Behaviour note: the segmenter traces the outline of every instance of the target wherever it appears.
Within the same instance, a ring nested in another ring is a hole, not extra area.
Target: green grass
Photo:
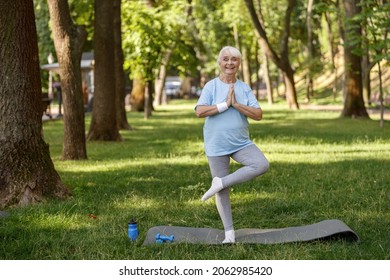
[[[309,224],[328,219],[341,219],[361,237],[361,243],[351,243],[341,240],[271,245],[253,245],[215,246],[183,244],[142,246],[147,231],[150,227],[161,225],[222,228],[213,199],[205,203],[200,203],[200,198],[208,188],[211,180],[207,163],[203,150],[202,133],[203,119],[197,119],[193,113],[194,101],[179,101],[158,109],[149,120],[144,120],[142,113],[128,113],[128,119],[134,130],[121,132],[125,141],[117,143],[87,142],[88,161],[60,161],[63,137],[62,120],[44,123],[45,139],[50,145],[53,161],[64,183],[71,189],[73,196],[66,201],[50,200],[42,204],[21,208],[5,209],[12,215],[0,219],[0,259],[120,259],[149,260],[172,259],[296,259],[307,260],[337,259],[390,259],[390,196],[390,122],[386,122],[382,130],[376,120],[338,119],[338,113],[303,110],[289,111],[278,105],[271,107],[264,105],[264,119],[260,122],[251,122],[251,137],[269,159],[271,166],[269,172],[263,176],[233,188],[232,205],[236,229],[243,228],[275,228]],[[130,242],[127,237],[127,223],[133,217],[137,217],[140,236],[136,242]],[[87,117],[87,130],[91,120]],[[96,215],[97,219],[91,218],[90,214]],[[232,169],[239,167],[234,163]]]

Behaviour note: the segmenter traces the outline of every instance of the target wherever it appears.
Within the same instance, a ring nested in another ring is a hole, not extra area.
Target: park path
[[[325,105],[305,104],[300,104],[300,108],[303,109],[325,111],[341,112],[344,106],[340,105]],[[368,115],[369,113],[370,118],[379,120],[380,118],[380,109],[367,109]],[[390,120],[390,110],[385,108],[384,113],[384,119],[386,120]]]

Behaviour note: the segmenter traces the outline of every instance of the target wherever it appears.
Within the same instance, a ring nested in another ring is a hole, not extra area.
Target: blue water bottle
[[[137,223],[134,219],[130,221],[129,220],[128,227],[128,236],[131,241],[133,241],[137,239],[138,235]]]

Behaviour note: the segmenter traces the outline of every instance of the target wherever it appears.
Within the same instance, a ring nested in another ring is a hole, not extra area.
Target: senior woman
[[[224,243],[235,243],[235,236],[230,199],[230,188],[234,185],[245,182],[265,173],[269,167],[269,163],[262,152],[249,138],[248,117],[257,121],[262,120],[262,111],[250,87],[242,81],[236,78],[241,62],[241,54],[239,50],[230,46],[222,47],[217,60],[220,68],[220,75],[206,83],[195,107],[197,117],[206,118],[203,131],[204,137],[204,146],[210,169],[212,178],[211,186],[200,200],[205,201],[215,195],[217,209],[223,223],[225,234]],[[229,174],[230,158],[242,165],[239,169]]]

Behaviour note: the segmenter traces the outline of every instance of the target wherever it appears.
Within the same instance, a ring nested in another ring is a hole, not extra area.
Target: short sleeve
[[[256,108],[260,108],[258,101],[255,96],[252,89],[247,85],[246,84],[245,92],[247,96],[248,100],[248,106]]]
[[[212,100],[213,99],[212,92],[212,86],[210,82],[208,82],[204,87],[202,90],[201,94],[199,98],[195,107],[195,108],[200,105],[200,106],[205,105],[213,105]]]

